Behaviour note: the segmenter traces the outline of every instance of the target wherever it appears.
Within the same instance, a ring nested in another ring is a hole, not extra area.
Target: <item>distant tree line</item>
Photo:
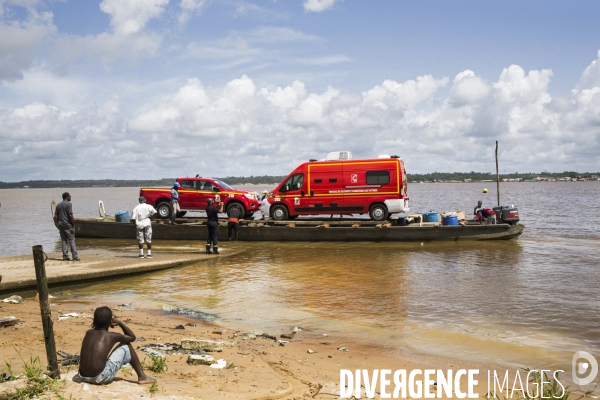
[[[171,187],[177,178],[163,178],[156,180],[125,180],[103,179],[73,180],[35,180],[15,182],[4,182],[0,181],[0,189],[13,188],[21,188],[26,186],[30,188],[54,188],[58,187],[63,188],[100,187]],[[217,178],[231,185],[256,184],[277,184],[283,180],[284,176],[268,176],[233,177]]]
[[[408,174],[409,181],[414,182],[453,181],[451,180],[462,181],[469,179],[473,181],[496,180],[496,174],[470,171],[472,172],[455,172],[449,173],[441,172],[437,172],[425,174]],[[546,172],[536,173],[532,172],[524,173],[519,173],[499,174],[500,180],[505,179],[514,179],[529,180],[538,177],[558,178],[565,177],[575,178],[582,177],[590,177],[594,175],[598,176],[600,173],[594,173],[586,172],[582,173],[573,171],[565,171],[561,173],[554,173]]]
[[[80,180],[35,180],[15,182],[0,182],[0,189],[29,187],[30,188],[54,188],[58,187],[65,188],[98,187],[171,187],[176,178],[164,178],[156,180],[116,180],[112,179]],[[472,172],[455,172],[451,173],[439,172],[424,174],[408,174],[409,182],[416,182],[453,181],[463,181],[468,178],[473,181],[496,180],[496,174],[470,171]],[[561,173],[544,172],[540,173],[518,173],[500,174],[500,179],[515,179],[528,180],[537,177],[552,177],[556,178],[565,177],[575,178],[580,177],[590,177],[594,174],[599,177],[600,173],[581,173],[573,171],[565,171]],[[272,176],[265,175],[261,176],[237,177],[230,176],[222,178],[217,178],[233,186],[247,184],[256,184],[275,185],[281,182],[286,176]]]

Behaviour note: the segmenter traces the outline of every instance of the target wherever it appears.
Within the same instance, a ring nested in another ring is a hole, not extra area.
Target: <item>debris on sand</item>
[[[215,314],[212,314],[186,308],[173,307],[163,306],[162,309],[165,312],[172,314],[177,314],[186,315],[205,322],[213,322],[219,317]]]
[[[205,354],[203,355],[189,355],[187,361],[188,364],[193,365],[207,365],[211,366],[211,365],[216,363],[216,362],[212,356]]]
[[[23,302],[23,298],[22,297],[17,295],[14,295],[7,298],[3,299],[3,302],[6,303],[19,304]]]

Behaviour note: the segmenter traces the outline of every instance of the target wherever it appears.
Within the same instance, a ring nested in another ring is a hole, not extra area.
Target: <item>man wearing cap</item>
[[[152,258],[151,249],[152,234],[151,221],[157,212],[151,205],[146,204],[146,199],[142,196],[138,198],[140,204],[133,209],[133,214],[130,221],[136,225],[136,233],[139,250],[139,258],[144,258],[143,249],[144,241],[146,242],[148,250],[147,251],[147,258]]]
[[[218,247],[218,213],[223,212],[223,203],[220,203],[220,208],[216,208],[214,198],[210,198],[207,200],[208,204],[206,208],[207,219],[208,235],[206,247],[206,254],[211,254],[211,244],[212,242],[213,250],[212,254],[219,254]]]
[[[182,210],[180,210],[179,201],[179,195],[178,191],[181,185],[177,182],[175,182],[173,187],[171,191],[171,202],[172,208],[171,223],[174,224],[175,222],[176,215]]]

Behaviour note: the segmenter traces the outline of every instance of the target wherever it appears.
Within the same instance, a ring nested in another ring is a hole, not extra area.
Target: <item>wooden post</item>
[[[53,324],[49,301],[48,287],[45,266],[45,254],[41,245],[37,245],[32,247],[36,276],[40,304],[40,308],[42,319],[43,331],[48,363],[48,368],[49,374],[52,378],[56,378],[60,376],[60,371],[58,366],[53,328]]]
[[[500,207],[500,192],[499,187],[500,189],[499,182],[499,178],[498,159],[498,141],[496,141],[495,154],[496,165],[497,183],[497,206]]]

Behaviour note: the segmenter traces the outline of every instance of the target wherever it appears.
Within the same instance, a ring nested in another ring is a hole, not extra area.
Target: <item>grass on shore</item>
[[[39,357],[30,357],[29,361],[23,360],[23,366],[24,374],[27,380],[26,386],[22,388],[17,388],[14,393],[4,395],[0,397],[1,400],[22,400],[36,398],[42,395],[50,395],[55,398],[64,399],[58,391],[65,386],[65,381],[58,378],[53,379],[44,374],[44,368]],[[13,377],[13,370],[11,362],[5,361],[9,374]],[[19,355],[21,354],[17,351]]]
[[[148,362],[146,357],[141,363],[143,368],[152,372],[160,374],[164,372],[168,368],[166,362],[166,357],[155,356],[149,355],[150,359]]]
[[[23,359],[19,351],[15,349],[21,358],[22,362],[23,374],[27,381],[24,387],[15,389],[15,392],[7,394],[0,394],[0,400],[23,400],[44,397],[57,399],[61,400],[66,399],[60,392],[65,388],[66,383],[65,379],[57,378],[52,378],[48,376],[39,356],[35,357],[30,357],[28,361]],[[156,373],[162,373],[167,369],[166,358],[150,356],[150,360],[147,363],[145,358],[142,364],[144,368]],[[13,367],[11,361],[5,360],[6,367],[9,375],[14,377]],[[159,391],[158,385],[155,381],[148,389],[152,396]],[[0,375],[1,383],[5,380]]]

